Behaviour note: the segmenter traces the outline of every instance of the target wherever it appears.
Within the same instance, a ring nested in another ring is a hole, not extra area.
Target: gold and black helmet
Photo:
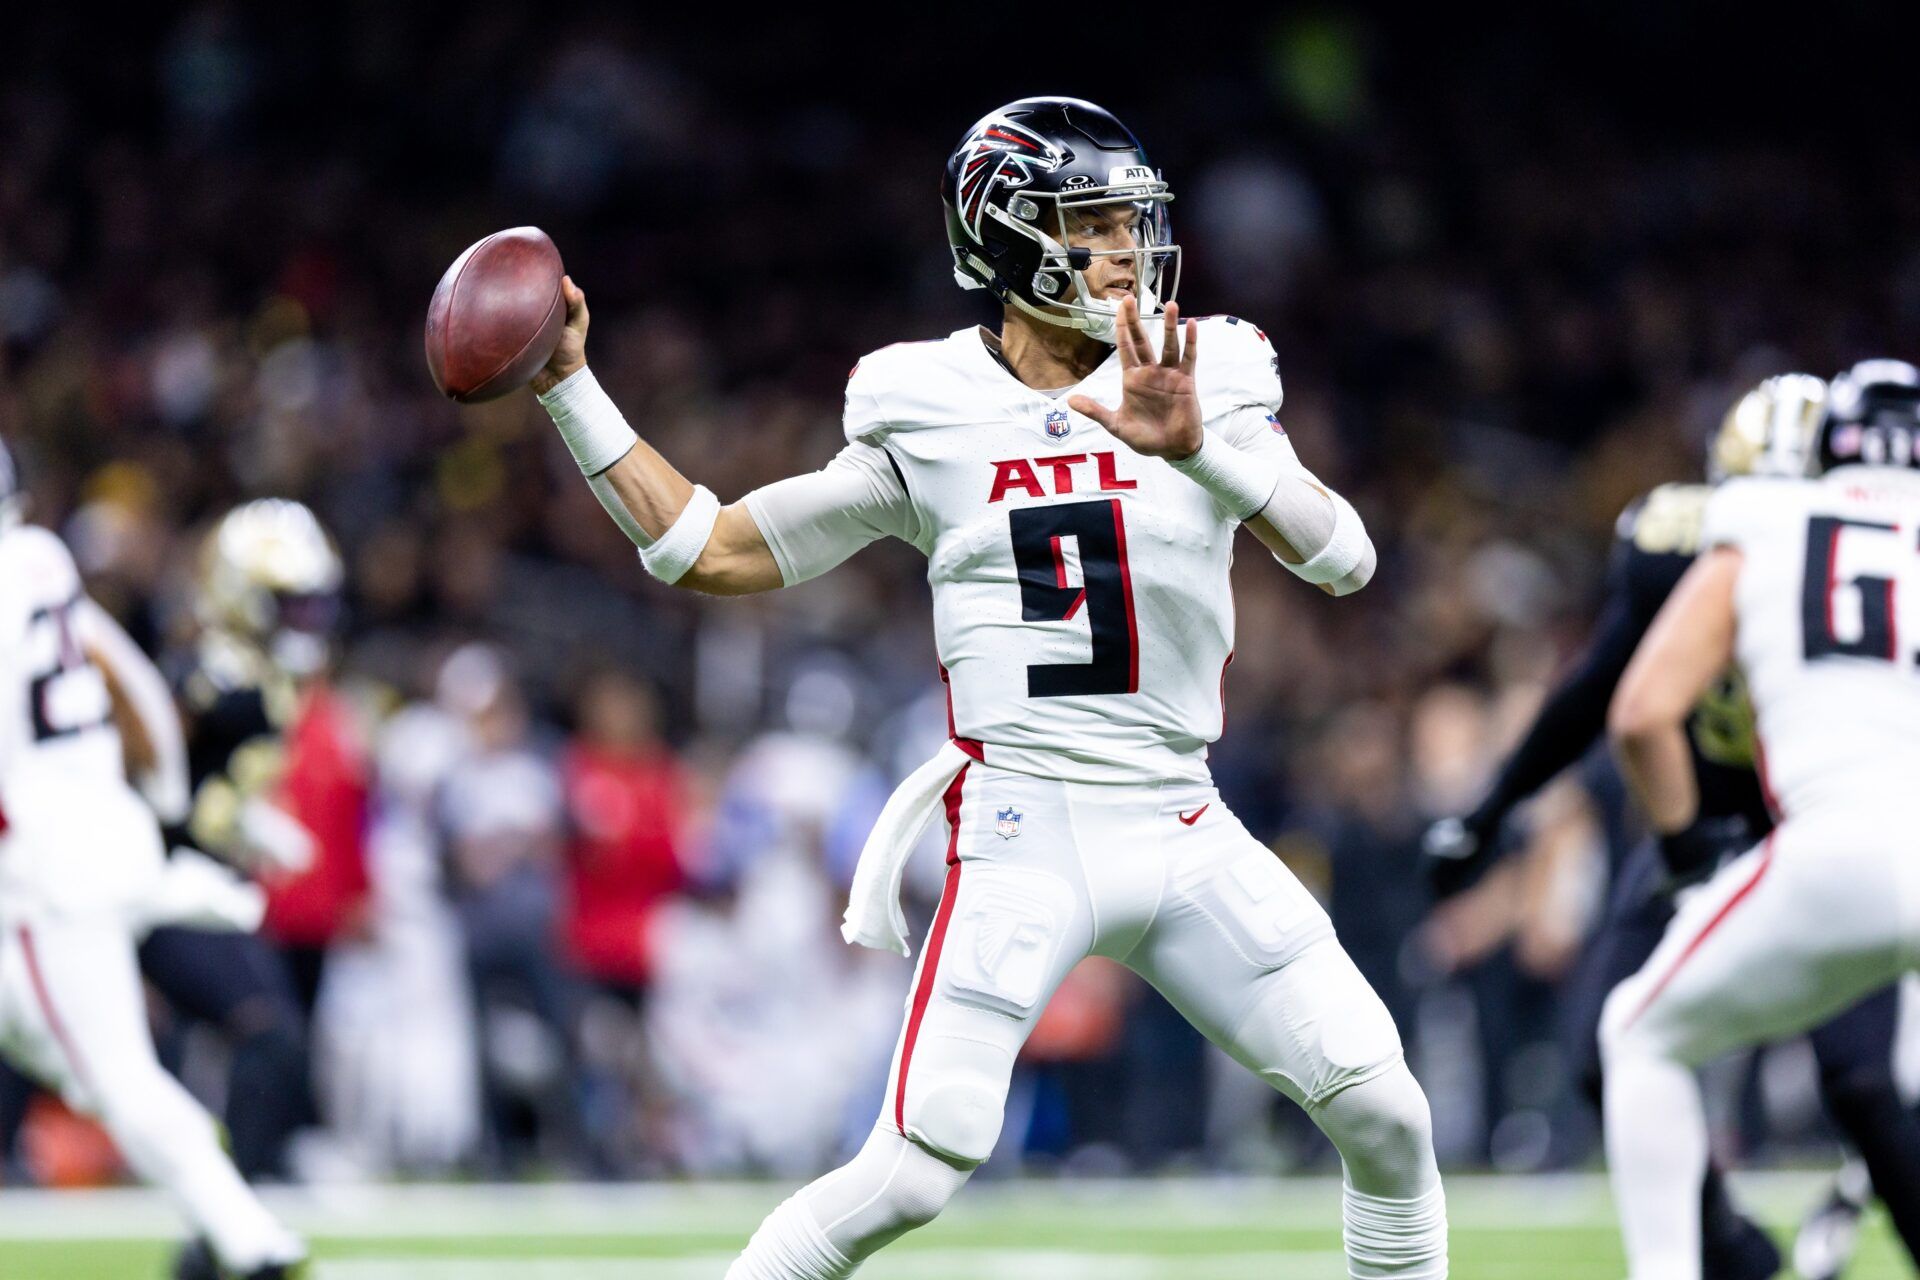
[[[1708,476],[1713,483],[1739,476],[1801,477],[1807,473],[1816,430],[1825,414],[1829,388],[1823,379],[1800,372],[1771,376],[1744,394],[1729,410],[1713,440],[1709,453]]]
[[[226,514],[208,535],[202,551],[195,607],[201,627],[257,647],[294,675],[310,673],[324,663],[328,639],[338,620],[345,567],[330,537],[313,512],[299,501],[265,499],[245,503]]]

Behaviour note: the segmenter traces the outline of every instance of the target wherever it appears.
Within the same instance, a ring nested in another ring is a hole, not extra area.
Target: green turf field
[[[763,1186],[632,1188],[542,1186],[525,1188],[416,1187],[289,1193],[275,1204],[316,1242],[315,1280],[716,1280],[730,1256],[781,1190]],[[1337,1187],[1324,1181],[1192,1181],[1173,1183],[999,1183],[973,1187],[947,1218],[892,1249],[862,1274],[884,1280],[1342,1280],[1337,1231]],[[1602,1187],[1595,1179],[1468,1179],[1452,1183],[1455,1226],[1452,1273],[1457,1280],[1622,1280],[1624,1271]],[[12,1280],[117,1280],[163,1276],[170,1225],[164,1206],[142,1193],[94,1195],[0,1194],[0,1276]],[[1743,1192],[1774,1221],[1790,1221],[1816,1184],[1788,1176],[1751,1181]],[[1877,1224],[1849,1280],[1887,1280],[1910,1275]]]

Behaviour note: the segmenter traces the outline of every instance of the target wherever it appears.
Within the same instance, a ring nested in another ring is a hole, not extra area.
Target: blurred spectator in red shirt
[[[369,784],[367,765],[347,705],[325,684],[315,683],[304,692],[299,709],[286,732],[286,760],[282,804],[314,837],[314,860],[299,874],[261,876],[268,902],[263,930],[288,957],[305,1007],[312,1009],[326,949],[337,940],[363,932],[368,906],[370,882],[365,849]]]
[[[684,879],[679,853],[680,834],[687,806],[685,774],[659,735],[659,706],[649,686],[628,672],[607,670],[586,681],[576,701],[577,735],[562,758],[563,787],[570,826],[562,926],[569,956],[582,973],[601,984],[634,995],[645,989],[652,975],[651,923],[656,909],[681,889]]]

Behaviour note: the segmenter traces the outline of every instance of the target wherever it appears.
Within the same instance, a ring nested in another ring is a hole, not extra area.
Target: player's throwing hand
[[[1164,331],[1160,357],[1155,361],[1139,311],[1137,300],[1130,296],[1122,300],[1116,334],[1122,369],[1122,400],[1118,409],[1111,409],[1085,396],[1073,396],[1068,407],[1094,420],[1139,454],[1178,460],[1198,452],[1204,440],[1200,403],[1196,389],[1197,323],[1187,321],[1183,341],[1177,304],[1168,303],[1164,310]]]
[[[534,377],[531,385],[536,394],[544,394],[573,373],[586,365],[584,346],[590,319],[584,292],[567,275],[562,278],[562,288],[567,307],[567,319],[558,344],[550,360]]]

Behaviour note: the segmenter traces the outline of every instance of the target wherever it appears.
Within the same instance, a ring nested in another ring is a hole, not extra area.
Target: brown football
[[[563,331],[567,312],[562,289],[563,264],[557,248],[543,230],[528,226],[499,231],[468,247],[444,273],[430,301],[425,330],[426,359],[436,387],[458,403],[475,403],[497,398],[526,384],[551,356]]]

